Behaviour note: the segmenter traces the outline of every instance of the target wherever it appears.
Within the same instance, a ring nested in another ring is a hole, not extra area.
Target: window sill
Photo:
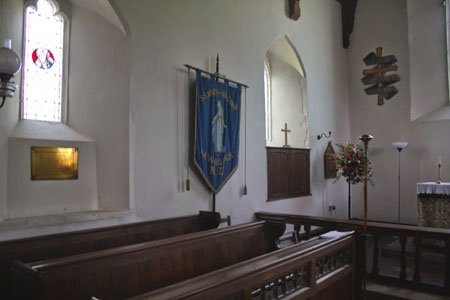
[[[446,106],[437,109],[425,115],[418,118],[411,120],[414,122],[419,122],[417,123],[424,122],[441,121],[450,120],[450,106]]]
[[[297,198],[312,196],[311,192],[310,193],[304,194],[289,195],[277,197],[272,197],[267,199],[267,202],[269,202],[281,200],[285,200]]]
[[[85,136],[77,132],[63,123],[57,123],[40,121],[28,120],[22,120],[17,123],[10,137],[11,138],[45,140],[69,141],[86,142],[94,142],[91,138]]]

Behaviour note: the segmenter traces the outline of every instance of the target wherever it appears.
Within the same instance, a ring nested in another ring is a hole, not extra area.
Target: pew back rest
[[[0,242],[0,285],[0,294],[9,299],[10,276],[9,271],[12,261],[17,260],[24,262],[30,262],[72,255],[117,247],[125,245],[135,244],[209,229],[217,228],[220,222],[220,214],[211,212],[201,212],[197,215],[178,217],[134,223],[84,230],[19,239]]]
[[[340,299],[353,299],[355,288],[353,279],[355,258],[355,239],[352,234],[344,237],[330,238],[314,238],[307,242],[295,245],[197,277],[134,297],[129,300],[204,299],[276,299],[283,298],[308,299],[316,297],[320,299],[329,299],[331,294],[338,294]]]
[[[212,230],[134,245],[105,250],[28,264],[17,262],[13,263],[13,292],[15,297],[19,299],[89,299],[94,295],[101,299],[121,299],[135,295],[178,282],[264,254],[276,249],[274,233],[279,234],[270,223],[263,221],[259,222],[229,227],[224,229]]]

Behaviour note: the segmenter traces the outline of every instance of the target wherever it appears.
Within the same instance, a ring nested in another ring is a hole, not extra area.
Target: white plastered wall
[[[129,208],[129,101],[130,75],[129,71],[130,57],[130,40],[120,29],[95,13],[73,5],[72,12],[71,33],[68,126],[90,137],[96,142],[97,167],[98,201],[100,210],[125,210]]]
[[[16,125],[19,114],[19,93],[16,92],[13,98],[7,98],[4,106],[0,111],[0,222],[6,218],[7,210],[7,176],[8,154],[8,138]],[[12,40],[12,49],[18,53],[21,54],[22,26],[22,4],[20,1],[8,0],[3,0],[0,15],[2,38],[8,38]],[[14,81],[20,85],[21,74],[19,72],[15,77]]]
[[[382,0],[378,1],[360,0],[357,7],[354,31],[352,35],[348,58],[349,64],[349,89],[351,136],[355,139],[362,133],[372,134],[375,138],[370,143],[369,153],[374,172],[375,186],[369,186],[369,219],[398,222],[398,166],[399,158],[397,150],[392,147],[391,143],[397,141],[406,141],[410,144],[401,153],[401,195],[400,222],[417,224],[417,209],[416,182],[437,181],[437,161],[439,155],[443,158],[442,178],[448,182],[450,162],[450,141],[447,137],[450,126],[450,121],[429,122],[425,123],[411,121],[412,105],[427,107],[436,99],[449,99],[445,81],[447,77],[444,65],[445,57],[445,37],[442,1],[438,0]],[[400,92],[381,107],[376,105],[377,97],[365,95],[361,81],[363,68],[367,68],[361,60],[378,46],[383,47],[383,55],[394,54],[397,58],[401,81],[395,84]],[[362,216],[362,196],[361,186],[355,186],[353,192],[355,203],[355,216]],[[428,35],[426,43],[419,43],[417,39],[411,43],[411,37],[426,38],[422,35]],[[433,69],[423,68],[424,63]]]
[[[242,155],[238,170],[217,196],[217,210],[224,215],[231,215],[233,224],[250,221],[255,211],[266,210],[313,215],[328,215],[327,204],[336,204],[338,217],[346,217],[346,184],[342,181],[336,183],[323,177],[323,156],[327,143],[314,138],[318,133],[332,131],[332,141],[346,140],[349,136],[349,125],[347,95],[347,52],[342,48],[341,7],[337,1],[321,0],[301,1],[302,17],[297,21],[290,20],[286,14],[285,1],[261,0],[240,1],[236,0],[154,0],[150,1],[116,0],[117,5],[130,28],[130,38],[124,38],[105,30],[104,23],[93,18],[93,14],[78,9],[72,12],[84,17],[77,24],[72,24],[72,34],[79,35],[77,42],[87,48],[75,50],[71,47],[71,84],[69,88],[69,101],[76,101],[79,106],[69,108],[69,126],[96,141],[98,193],[121,207],[128,195],[128,160],[123,161],[124,156],[129,157],[130,171],[130,194],[131,213],[106,216],[100,220],[92,214],[76,214],[71,217],[55,216],[27,222],[12,221],[10,230],[2,232],[3,238],[78,229],[127,222],[138,219],[153,219],[190,214],[212,209],[211,194],[191,169],[191,191],[184,191],[181,183],[187,172],[180,157],[187,156],[187,145],[190,138],[180,133],[188,129],[189,112],[182,109],[183,101],[187,101],[186,71],[182,65],[186,63],[214,72],[214,58],[218,52],[221,59],[220,72],[251,87],[247,90],[247,176],[248,196],[241,195],[244,176]],[[266,52],[276,40],[287,35],[300,54],[308,74],[308,94],[310,118],[311,177],[312,196],[267,203],[263,68]],[[130,52],[130,70],[124,61]],[[92,40],[85,38],[86,33]]]
[[[182,1],[117,1],[129,23],[132,38],[131,89],[130,105],[131,127],[131,158],[135,203],[140,212],[154,218],[192,213],[202,209],[212,209],[212,195],[204,186],[201,180],[191,172],[191,191],[180,190],[182,176],[180,171],[179,148],[181,138],[177,133],[180,120],[179,111],[186,93],[182,88],[184,71],[182,66],[187,63],[213,72],[215,65],[209,62],[218,52],[221,60],[220,72],[231,78],[245,83],[250,86],[247,92],[247,178],[248,196],[241,195],[244,173],[242,163],[239,169],[217,196],[217,210],[224,215],[231,215],[232,224],[251,220],[255,211],[262,210],[281,211],[313,215],[328,214],[324,204],[332,200],[338,207],[338,215],[345,216],[345,184],[323,180],[323,155],[327,142],[311,139],[311,168],[312,196],[267,203],[264,98],[264,86],[263,73],[266,52],[277,39],[287,35],[300,54],[308,72],[308,87],[311,135],[332,130],[334,139],[341,140],[348,136],[346,57],[342,44],[340,5],[337,1],[302,1],[302,16],[296,23],[286,16],[284,2],[267,0],[235,1],[202,0]]]
[[[96,226],[100,224],[112,224],[134,218],[126,212],[118,214],[109,212],[127,211],[130,205],[129,188],[129,142],[128,138],[129,110],[129,40],[122,30],[94,12],[72,5],[69,14],[71,18],[68,96],[68,125],[87,139],[69,139],[70,133],[60,139],[41,136],[30,136],[26,139],[11,139],[8,157],[8,139],[18,124],[19,112],[19,91],[0,111],[0,239],[10,238],[16,234],[20,236]],[[28,168],[30,144],[44,146],[60,145],[80,147],[84,153],[80,160],[80,173],[83,177],[77,181],[78,185],[68,181],[50,184],[31,182],[28,172],[23,170]],[[7,17],[2,18],[2,30],[5,35],[13,39],[13,48],[20,54],[22,31],[22,13],[23,5],[21,1],[3,0],[3,9]],[[40,200],[36,201],[30,196],[37,185],[45,185],[44,189],[38,189],[36,196],[40,196]],[[21,176],[22,183],[18,180],[16,168],[20,168],[19,172],[27,177]],[[16,82],[20,81],[20,74],[16,74]],[[23,201],[16,201],[19,193]],[[11,173],[7,173],[9,162]],[[10,186],[6,186],[9,179]]]
[[[410,78],[411,84],[411,121],[426,119],[432,112],[435,116],[438,112],[444,118],[450,119],[450,115],[444,107],[449,105],[448,88],[447,66],[446,31],[445,8],[442,1],[434,0],[428,1],[412,0],[408,0],[407,5],[407,13],[409,32],[408,31],[409,41]]]

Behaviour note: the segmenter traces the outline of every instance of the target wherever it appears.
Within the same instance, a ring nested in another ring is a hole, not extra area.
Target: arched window
[[[270,67],[269,63],[267,59],[265,59],[264,64],[264,82],[265,102],[266,120],[266,124],[272,123],[271,122],[271,104],[272,106],[271,99],[271,82],[270,71]],[[266,125],[266,140],[271,142],[272,138],[272,131],[271,133],[272,126]]]
[[[306,75],[300,56],[287,37],[282,37],[276,41],[267,52],[264,66],[266,122],[266,145],[276,147],[283,146],[285,142],[285,136],[281,130],[286,123],[290,131],[288,142],[290,146],[298,148],[309,148],[310,144],[309,139],[309,116]]]
[[[21,107],[21,119],[48,121],[53,122],[62,122],[63,118],[64,80],[64,49],[66,18],[59,11],[58,3],[51,0],[39,0],[28,2],[24,10],[23,76]]]

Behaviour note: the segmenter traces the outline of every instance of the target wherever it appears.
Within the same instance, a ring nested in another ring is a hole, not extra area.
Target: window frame
[[[268,142],[272,142],[272,88],[271,75],[272,77],[270,64],[267,58],[265,58],[264,63],[264,77],[265,99],[265,106],[266,134],[266,145],[267,143]]]
[[[445,23],[446,41],[446,45],[445,43],[446,48],[447,56],[446,54],[447,64],[447,86],[450,92],[450,23],[450,2],[449,0],[445,0],[443,4],[444,5],[445,15]],[[450,103],[450,94],[449,92],[448,99],[447,99]]]
[[[59,122],[36,120],[24,118],[23,108],[24,104],[24,91],[25,87],[24,83],[25,73],[25,69],[22,70],[21,79],[21,88],[19,112],[19,120],[26,120],[42,122],[67,124],[68,95],[68,86],[69,68],[68,61],[69,63],[70,36],[69,38],[70,30],[70,25],[68,4],[61,0],[44,0],[51,3],[55,8],[56,13],[53,16],[59,16],[64,20],[63,54],[63,62],[61,84],[61,121]],[[27,35],[26,31],[27,27],[27,21],[26,14],[27,8],[31,6],[37,9],[37,4],[39,0],[28,0],[24,2],[23,9],[23,19],[22,42],[22,52],[21,59],[24,60]]]

